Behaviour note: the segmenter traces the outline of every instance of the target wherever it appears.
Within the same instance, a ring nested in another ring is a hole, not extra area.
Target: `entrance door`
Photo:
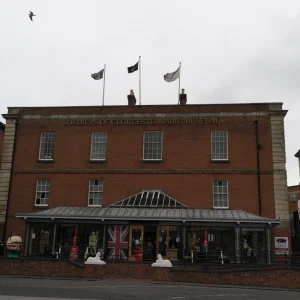
[[[161,253],[162,257],[167,257],[167,250],[169,247],[169,226],[159,226],[157,227],[157,231],[156,250],[156,255]]]
[[[142,261],[143,253],[143,236],[144,234],[143,229],[143,225],[132,225],[130,226],[129,245],[129,261]]]

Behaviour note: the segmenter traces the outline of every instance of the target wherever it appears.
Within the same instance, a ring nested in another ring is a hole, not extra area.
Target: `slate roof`
[[[167,208],[139,208],[117,207],[109,207],[105,208],[97,207],[58,207],[31,213],[19,213],[15,216],[18,218],[23,218],[28,220],[33,219],[42,219],[45,221],[48,219],[99,220],[132,220],[147,221],[145,220],[162,221],[211,222],[230,222],[270,224],[279,224],[280,220],[262,217],[242,210],[216,209]]]

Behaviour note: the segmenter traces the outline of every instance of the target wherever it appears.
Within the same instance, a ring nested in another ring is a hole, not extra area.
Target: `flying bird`
[[[34,13],[30,11],[29,16],[29,17],[31,20],[32,21],[33,21],[32,17],[37,15],[32,14]]]

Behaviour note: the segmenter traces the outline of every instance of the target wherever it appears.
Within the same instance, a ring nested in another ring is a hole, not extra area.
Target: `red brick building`
[[[291,186],[288,187],[289,203],[289,210],[291,222],[291,234],[292,250],[295,252],[300,252],[300,210],[299,212],[300,204],[300,182],[299,185]],[[295,155],[296,158],[298,158],[299,168],[299,173],[300,171],[300,149]]]
[[[8,108],[8,113],[2,116],[7,120],[6,128],[9,133],[5,137],[6,151],[10,150],[11,158],[1,170],[0,185],[3,190],[0,201],[7,201],[8,209],[5,238],[15,232],[23,237],[27,255],[43,255],[57,250],[57,244],[68,250],[76,234],[79,256],[83,257],[85,251],[92,253],[104,248],[108,258],[138,260],[152,259],[158,252],[171,259],[195,258],[211,249],[221,249],[234,260],[241,261],[247,256],[269,259],[264,253],[274,249],[274,237],[284,237],[290,239],[290,232],[285,161],[284,118],[287,112],[282,109],[282,103],[271,103],[200,105],[175,105],[135,105],[134,96],[128,96],[129,106],[78,107],[20,107]]]

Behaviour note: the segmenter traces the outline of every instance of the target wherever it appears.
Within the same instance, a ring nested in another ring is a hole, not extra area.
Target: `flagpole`
[[[139,105],[141,105],[141,56],[139,56]]]
[[[106,71],[106,64],[104,65],[104,69],[103,84],[103,93],[102,106],[104,106],[104,101],[105,87],[105,77],[106,73],[105,75]]]
[[[178,98],[178,104],[180,104],[180,84],[181,70],[181,63],[180,61],[179,70],[179,83]]]

